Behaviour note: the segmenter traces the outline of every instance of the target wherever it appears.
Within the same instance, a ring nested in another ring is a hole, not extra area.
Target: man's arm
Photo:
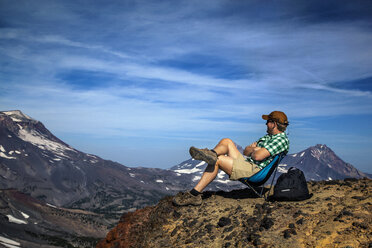
[[[269,151],[265,148],[257,147],[259,149],[257,149],[251,154],[251,158],[255,160],[256,161],[261,161],[270,156],[270,155]]]
[[[261,161],[270,156],[270,155],[269,151],[265,148],[257,147],[257,143],[255,142],[250,145],[246,147],[243,153],[244,155],[249,156],[253,159],[257,161]]]
[[[243,154],[246,156],[251,156],[251,155],[254,151],[255,148],[257,148],[257,142],[255,142],[250,145],[245,147]]]

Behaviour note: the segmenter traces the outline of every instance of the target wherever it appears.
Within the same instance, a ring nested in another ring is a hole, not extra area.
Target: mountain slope
[[[93,211],[97,213],[103,213],[116,219],[121,213],[148,205],[155,204],[162,196],[182,190],[186,187],[184,181],[190,181],[191,176],[179,176],[173,171],[149,168],[129,168],[117,163],[108,160],[104,160],[97,156],[84,153],[71,147],[56,137],[40,122],[31,118],[19,111],[0,112],[0,188],[14,188],[35,198],[57,206],[62,206],[70,208],[79,208]]]
[[[0,244],[8,243],[12,241],[15,247],[44,247],[59,246],[68,247],[72,245],[80,247],[91,247],[100,239],[106,235],[108,223],[101,215],[86,211],[80,210],[74,210],[57,207],[50,204],[46,204],[29,196],[15,190],[0,190]],[[8,239],[7,243],[1,239],[1,237]]]

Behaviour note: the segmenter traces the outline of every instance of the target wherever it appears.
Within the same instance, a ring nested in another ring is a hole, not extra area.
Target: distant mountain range
[[[113,225],[123,213],[155,204],[165,195],[173,195],[179,191],[183,191],[192,188],[200,178],[206,166],[204,162],[191,159],[185,161],[167,170],[155,168],[130,168],[118,163],[103,159],[95,155],[83,153],[75,149],[56,137],[40,122],[19,111],[20,110],[0,112],[0,188],[4,207],[0,209],[0,225],[7,227],[0,230],[18,230],[14,225],[20,225],[10,221],[13,217],[22,221],[27,221],[21,212],[32,217],[35,221],[27,223],[41,223],[43,218],[43,211],[48,211],[46,207],[18,210],[14,206],[21,202],[16,199],[17,204],[10,202],[14,195],[20,196],[33,202],[39,202],[44,206],[55,206],[56,208],[81,209],[92,212],[87,215],[98,214],[107,225]],[[371,176],[357,170],[351,165],[342,161],[332,150],[325,145],[316,145],[298,153],[291,154],[284,158],[279,168],[279,172],[285,172],[291,165],[303,170],[308,180],[325,180],[340,179],[348,177],[366,177]],[[227,191],[244,187],[242,183],[230,181],[225,173],[220,172],[214,182],[208,186],[207,190],[222,190]],[[39,235],[51,235],[46,231],[51,225],[59,223],[52,221],[42,227],[34,229],[40,231]],[[70,216],[71,210],[59,211],[62,216]],[[99,235],[95,233],[92,237]]]

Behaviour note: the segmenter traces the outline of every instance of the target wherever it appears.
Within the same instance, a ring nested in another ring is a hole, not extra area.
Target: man
[[[248,157],[246,160],[236,147],[233,141],[229,139],[223,139],[218,143],[214,149],[210,150],[206,148],[202,149],[191,147],[189,152],[192,158],[204,161],[208,164],[200,180],[197,184],[191,191],[183,193],[179,193],[173,198],[173,203],[178,206],[193,205],[201,205],[202,201],[201,195],[206,186],[214,180],[220,169],[229,175],[230,180],[237,180],[244,177],[249,177],[253,175],[270,163],[276,155],[283,152],[287,154],[289,147],[289,141],[287,136],[284,132],[289,124],[287,117],[282,111],[274,111],[267,115],[262,115],[262,119],[266,120],[267,134],[244,149],[244,155]]]

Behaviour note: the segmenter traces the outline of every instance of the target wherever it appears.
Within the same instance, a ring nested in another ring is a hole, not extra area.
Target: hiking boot
[[[200,194],[197,196],[192,195],[190,192],[179,192],[173,199],[173,203],[178,206],[183,206],[192,205],[197,206],[202,204],[202,194]]]
[[[199,149],[194,147],[190,147],[189,152],[192,158],[193,158],[196,160],[200,160],[204,161],[208,164],[215,165],[217,161],[217,154],[214,152],[206,148],[204,149]]]

